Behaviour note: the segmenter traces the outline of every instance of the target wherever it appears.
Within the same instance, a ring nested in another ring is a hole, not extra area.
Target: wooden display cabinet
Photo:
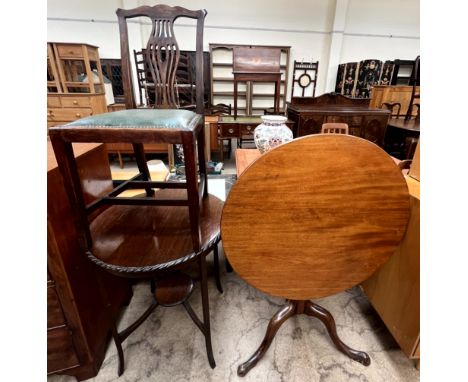
[[[68,123],[80,118],[107,112],[107,105],[105,95],[104,84],[98,50],[96,46],[86,44],[68,43],[47,43],[47,61],[48,65],[47,76],[47,88],[48,92],[47,105],[47,127]]]

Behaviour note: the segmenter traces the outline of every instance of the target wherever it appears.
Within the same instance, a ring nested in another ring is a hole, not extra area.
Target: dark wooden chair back
[[[207,13],[206,10],[193,11],[182,7],[173,7],[165,5],[156,5],[154,6],[143,6],[128,10],[120,9],[116,11],[118,17],[121,47],[122,69],[123,82],[127,109],[132,109],[136,107],[134,98],[129,50],[127,19],[142,17],[149,17],[152,22],[152,30],[146,46],[144,58],[154,83],[155,104],[157,108],[177,108],[176,73],[180,58],[180,50],[174,32],[174,23],[180,16],[197,20],[196,33],[196,113],[203,114],[204,108],[203,51],[203,36],[204,20]]]
[[[344,123],[325,123],[322,125],[321,132],[323,134],[344,134],[349,135],[349,129],[348,124]]]
[[[391,112],[390,118],[399,118],[400,114],[401,107],[401,103],[395,102],[397,103],[384,102],[386,103],[382,103],[382,108],[384,108],[390,110]],[[396,109],[396,113],[395,114],[394,109]]]
[[[291,98],[295,96],[295,88],[298,88],[301,93],[301,97],[305,97],[305,93],[307,88],[312,87],[312,97],[315,97],[315,92],[317,81],[318,70],[319,62],[301,62],[294,60],[293,79],[291,93]]]

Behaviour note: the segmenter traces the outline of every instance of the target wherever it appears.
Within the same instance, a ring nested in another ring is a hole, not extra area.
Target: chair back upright
[[[322,125],[321,132],[323,134],[344,134],[349,135],[349,129],[348,124],[344,123],[325,123]]]
[[[180,56],[180,49],[174,33],[174,23],[180,16],[197,20],[196,31],[196,79],[195,83],[196,95],[196,113],[203,115],[204,109],[203,53],[203,36],[204,20],[207,13],[205,9],[194,11],[181,7],[173,7],[161,4],[153,6],[141,6],[133,9],[125,10],[120,8],[116,11],[118,18],[121,48],[122,70],[122,76],[124,88],[126,109],[132,109],[136,108],[133,89],[127,20],[139,17],[147,17],[151,19],[152,29],[145,50],[146,54],[144,55],[145,63],[154,81],[155,103],[155,108],[178,108],[178,99],[176,85],[176,77]]]

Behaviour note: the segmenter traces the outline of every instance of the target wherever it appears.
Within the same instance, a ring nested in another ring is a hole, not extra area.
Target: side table
[[[244,171],[231,191],[224,205],[221,223],[221,231],[225,253],[234,270],[248,283],[265,293],[286,299],[288,303],[272,317],[263,340],[256,352],[238,368],[238,376],[245,376],[265,354],[281,325],[294,314],[305,314],[317,318],[324,323],[335,347],[352,359],[366,365],[370,365],[370,358],[366,353],[352,349],[339,339],[333,315],[310,300],[338,293],[361,283],[390,258],[402,239],[409,219],[409,193],[404,177],[390,156],[376,145],[366,140],[348,135],[321,134],[304,137],[279,146],[262,155]],[[246,234],[250,239],[247,243]]]

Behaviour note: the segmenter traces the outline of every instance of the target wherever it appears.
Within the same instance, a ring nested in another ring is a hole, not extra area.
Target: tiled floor
[[[265,357],[242,379],[236,373],[238,365],[248,359],[260,344],[271,316],[284,304],[283,300],[265,295],[245,283],[234,273],[226,273],[222,266],[223,295],[218,293],[212,277],[209,281],[209,291],[213,347],[217,367],[212,370],[208,364],[203,336],[181,306],[170,308],[158,308],[124,343],[126,373],[117,378],[117,356],[115,346],[111,343],[98,376],[90,380],[95,382],[114,381],[210,381],[214,382],[231,381],[300,382],[383,381],[419,381],[419,372],[399,348],[359,287],[316,301],[334,315],[339,335],[344,342],[355,349],[368,352],[372,364],[367,367],[349,359],[334,347],[321,321],[301,315],[291,318],[281,327]],[[134,297],[123,313],[118,328],[123,329],[136,319],[152,300],[148,283],[139,283],[134,286]],[[201,315],[201,301],[198,283],[190,300],[195,311]],[[224,174],[235,173],[234,155],[226,162]],[[67,382],[75,379],[67,376],[50,376],[47,382]],[[208,258],[210,269],[212,260],[210,254]],[[224,257],[220,243],[220,254]]]

